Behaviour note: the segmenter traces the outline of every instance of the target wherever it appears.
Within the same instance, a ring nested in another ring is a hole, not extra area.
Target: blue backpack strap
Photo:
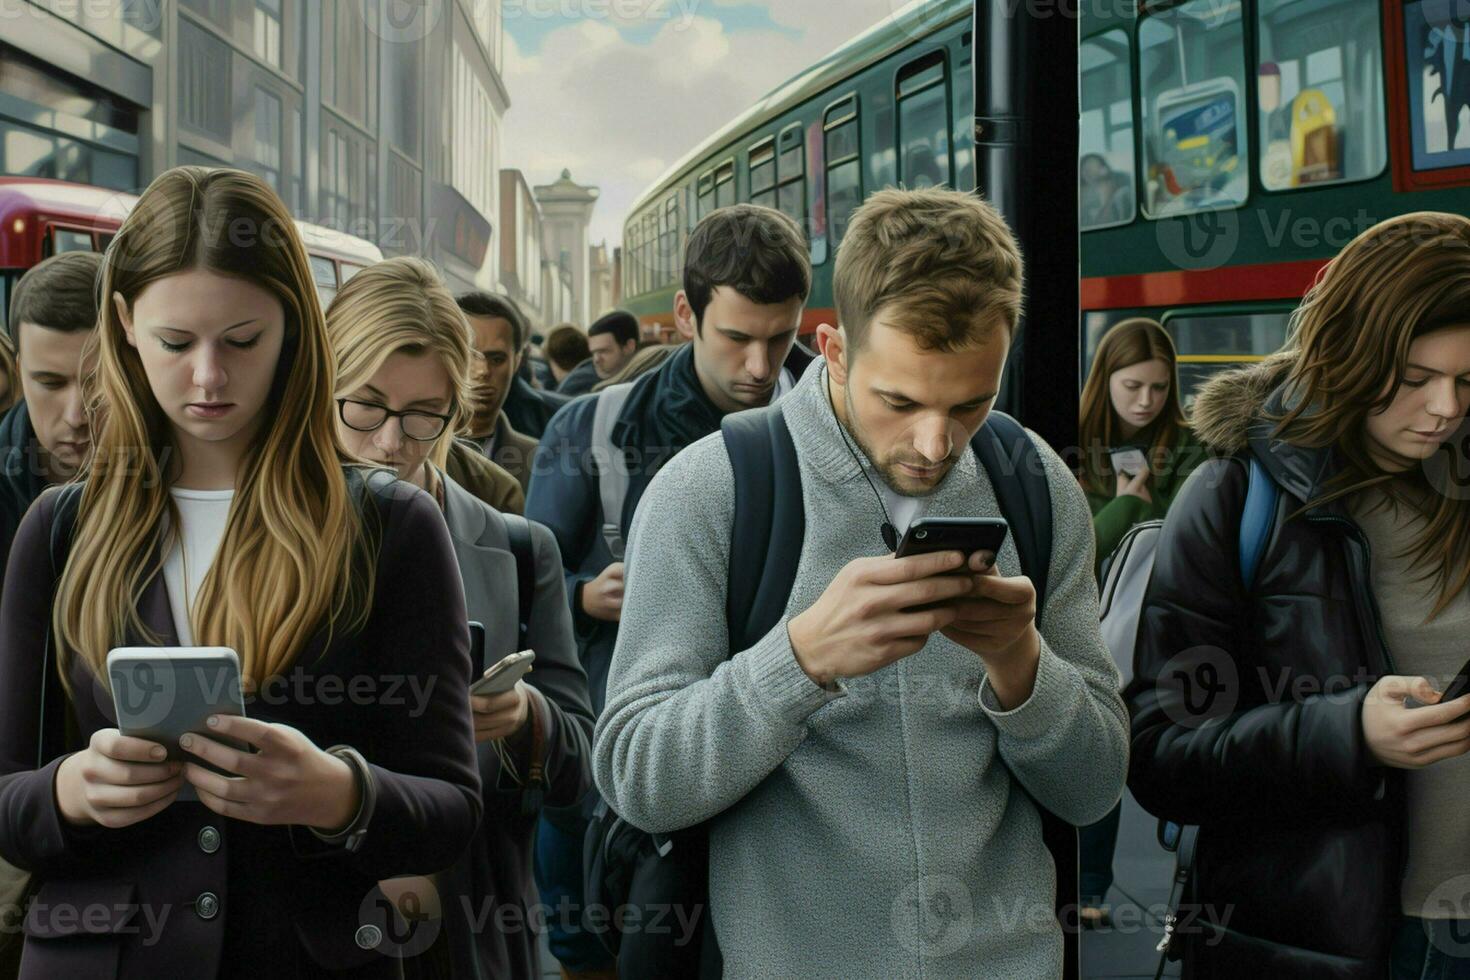
[[[1242,581],[1248,592],[1253,586],[1258,569],[1273,528],[1279,496],[1279,488],[1265,468],[1252,454],[1248,460],[1249,479],[1246,499],[1241,516],[1239,536],[1239,564]]]
[[[971,441],[972,448],[989,477],[1019,555],[1023,573],[1030,578],[1036,591],[1038,616],[1043,608],[1047,591],[1053,532],[1051,498],[1044,464],[1033,442],[1020,423],[1007,414],[993,410]]]
[[[804,536],[804,517],[799,466],[795,447],[779,405],[726,415],[720,427],[733,470],[735,501],[728,580],[727,613],[731,654],[750,648],[782,618],[794,583]]]

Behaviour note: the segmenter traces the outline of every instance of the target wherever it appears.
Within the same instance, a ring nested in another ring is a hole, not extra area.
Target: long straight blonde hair
[[[332,362],[307,256],[291,216],[273,190],[258,177],[241,171],[180,167],[162,174],[148,187],[114,239],[103,262],[96,377],[92,379],[94,452],[87,471],[69,559],[61,574],[52,615],[60,665],[72,654],[81,657],[105,684],[104,657],[131,630],[148,642],[158,642],[136,611],[143,588],[161,571],[166,514],[176,529],[179,515],[168,490],[178,472],[178,447],[170,424],[154,396],[137,351],[128,344],[112,296],[118,295],[129,309],[149,283],[196,268],[247,280],[275,294],[284,308],[285,335],[262,425],[242,461],[224,536],[191,611],[197,643],[232,647],[240,655],[243,678],[255,683],[283,671],[323,627],[329,644],[335,631],[354,632],[366,623],[372,597],[376,533],[360,519],[349,492],[332,400]]]
[[[388,358],[397,352],[438,357],[450,378],[451,420],[427,456],[438,469],[444,468],[451,443],[462,426],[470,420],[473,394],[472,367],[474,354],[470,342],[470,328],[462,311],[433,266],[420,258],[398,257],[379,262],[360,272],[342,286],[326,311],[327,332],[335,359],[336,395],[342,397],[368,383]]]

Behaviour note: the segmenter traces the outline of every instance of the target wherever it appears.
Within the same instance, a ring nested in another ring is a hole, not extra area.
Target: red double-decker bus
[[[130,193],[62,181],[29,177],[0,177],[0,325],[7,321],[11,291],[23,272],[49,256],[70,251],[105,250],[138,198]],[[353,235],[297,220],[306,249],[321,302],[324,309],[340,286],[359,270],[383,258],[380,250],[372,243]]]

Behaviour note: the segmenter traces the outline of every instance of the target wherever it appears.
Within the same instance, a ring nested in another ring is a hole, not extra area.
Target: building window
[[[254,102],[254,158],[260,169],[260,175],[279,192],[281,188],[282,138],[282,103],[278,97],[262,88],[256,86]]]
[[[1380,30],[1378,6],[1357,0],[1262,0],[1257,8],[1260,63],[1257,70],[1258,112],[1261,182],[1269,190],[1369,178],[1381,172],[1387,160]]]
[[[824,114],[824,136],[826,163],[827,218],[830,223],[832,243],[840,243],[851,214],[862,201],[860,145],[857,96],[850,96]]]
[[[291,208],[296,215],[302,215],[306,212],[303,187],[305,170],[305,134],[303,113],[299,107],[293,107],[291,114],[292,158],[289,182]]]
[[[203,18],[208,20],[222,30],[228,32],[231,27],[231,0],[181,0],[182,6]]]
[[[181,124],[187,129],[208,136],[225,145],[231,142],[231,112],[230,107],[232,54],[226,44],[189,21],[181,19],[179,23],[180,107]]]
[[[1404,29],[1413,169],[1421,171],[1470,165],[1470,126],[1463,121],[1463,112],[1470,102],[1470,13],[1457,5],[1438,5],[1428,0],[1417,0],[1404,5]]]
[[[493,142],[494,108],[489,95],[457,42],[452,49],[453,112],[454,126],[451,153],[451,183],[480,215],[488,218],[494,215],[495,170],[493,164]]]
[[[255,0],[253,14],[253,49],[257,58],[274,67],[281,67],[281,31],[282,19],[281,0]]]
[[[322,93],[325,100],[342,114],[362,124],[371,124],[368,101],[371,39],[358,12],[364,9],[363,5],[346,0],[322,0]]]
[[[1079,48],[1080,99],[1079,142],[1079,227],[1083,230],[1127,223],[1136,215],[1134,130],[1129,35],[1122,30],[1112,30],[1082,43]]]
[[[908,188],[915,189],[948,184],[950,180],[949,119],[944,53],[939,51],[912,62],[900,71],[897,82],[898,120],[901,169],[900,178]]]
[[[88,184],[133,192],[138,187],[138,169],[136,156],[110,151],[47,131],[37,130],[0,117],[0,173],[13,176],[37,176]]]
[[[1209,0],[1193,0],[1141,20],[1139,32],[1143,149],[1147,181],[1143,209],[1152,218],[1238,205],[1247,199],[1248,130],[1241,125],[1245,59],[1240,4],[1221,5]]]

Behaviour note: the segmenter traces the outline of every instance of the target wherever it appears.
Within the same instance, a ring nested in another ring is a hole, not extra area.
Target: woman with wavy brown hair
[[[332,358],[305,251],[288,211],[267,184],[246,172],[182,167],[157,177],[125,221],[104,260],[96,393],[107,409],[92,420],[95,452],[77,491],[49,490],[28,512],[13,543],[0,630],[0,856],[30,871],[37,894],[26,921],[21,976],[398,976],[378,880],[447,866],[470,839],[481,810],[468,707],[468,632],[452,547],[434,501],[419,490],[354,468],[335,431]],[[249,744],[246,752],[200,734],[180,739],[189,762],[166,762],[164,746],[118,732],[103,664],[114,646],[228,646],[239,655],[247,716],[212,718],[212,732]],[[78,920],[77,906],[115,909],[108,917]]]
[[[1197,397],[1192,415],[1197,435],[1225,456],[1205,462],[1180,493],[1165,523],[1141,614],[1133,680],[1126,693],[1133,721],[1131,788],[1142,806],[1161,817],[1200,828],[1186,911],[1173,941],[1188,977],[1470,977],[1470,824],[1470,696],[1443,701],[1444,688],[1470,654],[1470,517],[1466,417],[1470,407],[1470,218],[1424,211],[1386,221],[1364,232],[1329,263],[1294,314],[1287,349],[1258,366],[1218,376]]]

